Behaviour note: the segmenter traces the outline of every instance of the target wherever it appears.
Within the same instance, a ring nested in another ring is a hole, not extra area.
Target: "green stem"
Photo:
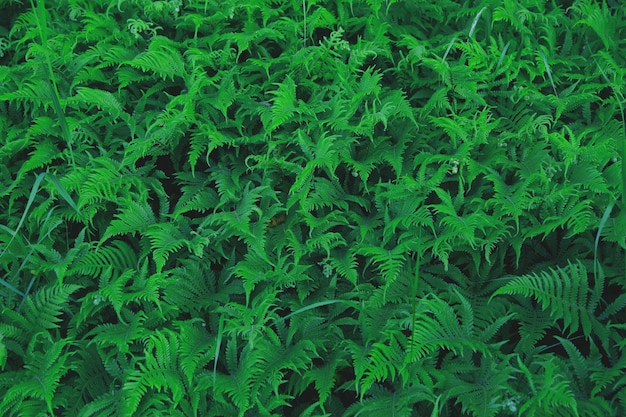
[[[47,48],[47,35],[45,29],[47,29],[47,24],[45,4],[45,0],[37,0],[37,5],[34,4],[34,0],[31,0],[31,6],[34,12],[38,28],[40,40],[45,53],[49,76],[52,86],[52,104],[60,124],[63,135],[69,150],[71,166],[75,166],[71,137],[65,116],[60,103],[60,97],[49,54]]]

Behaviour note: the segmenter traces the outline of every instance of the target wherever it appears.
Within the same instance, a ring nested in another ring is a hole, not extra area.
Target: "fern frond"
[[[502,218],[512,216],[515,222],[517,232],[520,226],[520,218],[524,213],[528,212],[537,205],[538,198],[532,196],[531,187],[531,180],[527,179],[518,181],[511,185],[507,184],[501,174],[496,173],[495,171],[490,169],[485,178],[492,182],[495,193],[494,197],[486,202],[486,207],[496,207],[498,217]]]
[[[76,188],[76,184],[68,182],[72,180],[80,179],[78,207],[82,208],[84,207],[89,208],[91,204],[98,203],[105,201],[113,202],[117,204],[120,200],[127,201],[137,200],[137,196],[147,192],[146,183],[147,179],[142,177],[136,173],[129,170],[120,162],[108,157],[99,157],[89,160],[88,166],[75,176],[70,174],[64,177],[62,184],[66,189],[71,190]]]
[[[182,193],[181,197],[179,198],[173,211],[172,216],[175,222],[181,216],[190,211],[196,211],[200,213],[204,213],[216,207],[220,201],[218,193],[213,188],[209,186],[209,182],[207,178],[197,178],[192,174],[179,173],[177,176],[177,183],[181,184],[180,189]]]
[[[75,273],[97,277],[110,267],[119,272],[131,268],[137,267],[138,260],[134,249],[124,241],[120,240],[115,240],[99,247],[92,246],[92,250],[88,251],[71,265],[69,272],[71,274]]]
[[[52,162],[60,156],[59,150],[53,141],[46,138],[38,142],[36,147],[29,153],[29,157],[23,164],[19,171],[18,170],[16,181],[14,182],[15,186],[28,172],[44,167]]]
[[[182,372],[186,377],[187,386],[191,386],[197,371],[208,364],[214,358],[215,348],[215,339],[209,334],[205,323],[200,319],[197,318],[178,323],[180,334],[180,368]]]
[[[123,107],[115,95],[107,91],[85,87],[78,87],[76,90],[76,96],[72,99],[89,107],[94,106],[101,110],[107,112],[114,120],[123,115]],[[125,117],[128,121],[128,116],[126,113]]]
[[[345,417],[358,417],[384,415],[389,415],[399,417],[409,417],[415,413],[415,408],[419,407],[423,402],[428,404],[423,410],[426,415],[437,416],[440,408],[438,404],[441,397],[436,396],[432,391],[420,384],[417,383],[406,386],[398,386],[388,387],[384,384],[375,384],[361,400],[352,404],[343,414]]]
[[[145,201],[127,201],[122,203],[118,213],[114,216],[116,217],[107,228],[100,240],[102,243],[112,237],[125,234],[133,234],[139,232],[144,233],[148,227],[152,226],[157,222],[153,211],[149,204]]]
[[[512,411],[507,404],[510,400],[511,405],[516,406],[516,399],[510,391],[510,382],[516,378],[514,368],[510,366],[510,362],[504,358],[482,357],[478,366],[468,361],[459,361],[454,358],[445,362],[442,368],[447,369],[442,388],[454,398],[456,403],[461,405],[463,411],[466,415],[490,417],[509,415],[508,412]]]
[[[589,383],[590,364],[580,351],[571,340],[555,336],[569,357],[569,363],[570,363],[577,381],[577,387],[580,391],[587,392],[589,387],[585,386]]]
[[[146,309],[146,311],[151,310],[147,305],[155,305],[161,312],[161,300],[160,302],[162,288],[165,286],[165,275],[158,271],[153,274],[148,274],[148,260],[146,259],[139,270],[134,274],[132,284],[123,288],[124,292],[123,300],[124,304],[133,303],[137,303]],[[102,288],[101,293],[105,294],[106,290]]]
[[[195,168],[199,159],[202,154],[205,154],[207,161],[209,155],[216,149],[229,145],[234,146],[236,140],[224,132],[220,131],[212,122],[208,121],[200,124],[191,135],[190,140],[189,161],[191,168],[192,175],[195,175]]]
[[[567,187],[550,193],[542,202],[539,207],[541,218],[541,223],[537,222],[532,227],[528,227],[526,234],[527,237],[533,237],[542,234],[546,236],[558,228],[566,226],[567,233],[568,238],[574,236],[590,229],[597,222],[597,217],[592,208],[592,201],[580,198],[581,191]]]
[[[37,80],[23,83],[17,91],[6,93],[0,95],[0,100],[14,102],[24,107],[25,110],[32,114],[37,114],[35,110],[43,109],[45,112],[49,110],[53,101],[53,91],[49,82],[44,79],[35,79]]]
[[[519,334],[520,340],[515,348],[517,353],[527,352],[531,351],[537,347],[537,343],[541,341],[545,336],[547,332],[554,324],[554,318],[546,311],[537,306],[533,306],[531,300],[526,300],[518,305],[513,305],[511,310],[515,317],[519,323]]]
[[[73,354],[67,347],[72,342],[68,339],[63,339],[51,342],[41,332],[30,341],[29,348],[24,358],[26,371],[20,379],[15,380],[11,387],[4,393],[0,408],[0,413],[7,415],[26,415],[29,405],[39,414],[47,412],[53,415],[53,409],[58,407],[57,390],[61,384],[61,380],[71,369],[70,360]],[[13,407],[13,412],[7,412]]]
[[[151,41],[147,51],[141,53],[132,59],[124,61],[124,63],[133,67],[138,68],[146,72],[153,72],[163,79],[179,77],[183,78],[185,75],[185,68],[184,61],[180,53],[174,46],[175,44],[170,40],[162,36],[154,36]]]
[[[67,307],[67,304],[70,300],[70,296],[81,288],[81,286],[72,284],[65,284],[61,286],[43,287],[33,295],[26,298],[23,307],[23,313],[30,326],[26,331],[35,333],[39,330],[45,330],[57,328],[62,320],[61,315]]]
[[[207,264],[209,261],[191,258],[189,259],[180,259],[180,265],[168,271],[169,277],[167,278],[169,285],[166,285],[163,290],[163,301],[173,308],[184,304],[194,315],[198,315],[205,311],[209,311],[213,306],[206,301],[211,299],[211,296],[217,292],[215,274]]]
[[[382,98],[378,105],[376,100],[371,102],[371,108],[366,101],[365,112],[355,130],[357,134],[368,136],[373,143],[374,140],[373,135],[374,127],[381,122],[384,130],[387,130],[388,122],[393,118],[408,119],[414,124],[416,128],[419,126],[413,115],[413,111],[406,98],[405,94],[399,90],[393,90]]]
[[[406,260],[406,248],[402,244],[392,249],[391,250],[376,246],[365,246],[357,249],[357,253],[370,256],[372,261],[377,265],[377,267],[382,274],[383,281],[387,287],[397,279]]]
[[[600,4],[593,2],[586,2],[582,1],[576,3],[572,8],[580,15],[580,19],[576,22],[574,26],[586,26],[592,29],[598,36],[602,42],[606,50],[612,50],[615,43],[619,25],[617,17],[612,14],[607,3],[603,2]]]
[[[587,272],[585,267],[581,262],[558,268],[517,277],[494,292],[493,297],[503,294],[520,295],[534,298],[544,310],[549,310],[553,318],[563,320],[564,328],[568,328],[571,334],[581,329],[585,337],[590,337],[593,331],[597,331],[602,326],[595,317],[595,310],[597,306],[597,296],[593,292],[602,291],[598,288],[590,290]]]
[[[102,274],[99,281],[100,293],[102,297],[110,303],[120,319],[121,321],[121,315],[122,309],[125,303],[125,288],[136,273],[136,269],[129,269],[117,274],[110,266]]]
[[[271,331],[268,332],[269,337],[260,340],[254,346],[260,353],[255,364],[253,369],[248,369],[254,391],[261,390],[259,389],[268,383],[277,397],[279,394],[279,387],[286,382],[284,378],[289,370],[295,373],[303,372],[311,367],[314,359],[320,357],[317,352],[316,345],[312,340],[304,339],[299,340],[291,345],[285,345],[276,337],[271,337]]]
[[[355,286],[357,285],[358,273],[357,271],[358,263],[356,259],[356,255],[353,250],[349,249],[345,250],[337,250],[336,248],[330,260],[330,264],[337,272],[341,276],[346,279]]]
[[[267,273],[274,268],[254,250],[246,254],[243,260],[238,262],[232,269],[232,274],[242,279],[244,288],[246,295],[246,305],[249,305],[250,299],[252,292],[258,284],[267,280],[271,279],[271,275]]]
[[[124,415],[133,415],[138,408],[141,401],[151,389],[159,391],[166,390],[171,393],[169,399],[173,408],[180,402],[186,390],[182,373],[178,368],[179,364],[178,355],[180,343],[177,336],[172,332],[157,331],[145,340],[145,362],[137,362],[137,368],[131,371],[126,378],[122,390],[123,401],[120,412]]]
[[[518,357],[518,363],[532,390],[528,398],[519,408],[519,414],[531,417],[538,417],[546,415],[550,415],[564,417],[571,417],[578,416],[576,400],[575,396],[571,388],[569,379],[562,372],[555,357],[545,358],[534,361],[531,367],[526,367]]]
[[[305,211],[310,212],[315,210],[319,210],[325,207],[330,208],[334,206],[338,207],[344,210],[348,210],[348,205],[344,198],[345,194],[345,190],[341,186],[338,181],[324,179],[326,178],[314,177],[311,182],[311,189],[306,199],[302,202],[301,206]]]
[[[364,371],[362,379],[357,379],[356,383],[360,385],[361,399],[366,392],[370,391],[371,387],[377,382],[389,381],[393,383],[397,377],[401,377],[404,382],[407,379],[406,368],[400,366],[406,356],[402,348],[402,344],[406,342],[405,340],[396,340],[400,335],[390,336],[388,343],[376,342],[368,349],[368,361],[370,364]]]
[[[210,179],[216,182],[217,190],[220,197],[220,204],[216,205],[215,209],[219,208],[222,205],[232,201],[238,201],[238,194],[242,189],[240,182],[240,178],[245,169],[238,167],[231,168],[221,163],[216,167],[211,169]]]
[[[129,322],[125,324],[124,318],[120,316],[121,322],[116,324],[110,323],[99,324],[85,336],[90,338],[89,343],[97,345],[100,348],[107,350],[111,349],[117,352],[128,353],[132,350],[137,349],[139,341],[144,338],[149,333],[144,324],[147,318],[146,314],[142,310],[137,313],[128,314]]]
[[[118,411],[119,405],[122,401],[121,390],[111,392],[105,393],[95,398],[93,401],[89,402],[80,408],[77,417],[114,417]]]
[[[291,119],[298,109],[298,103],[296,97],[296,85],[293,79],[288,75],[283,82],[277,84],[278,88],[270,93],[274,96],[272,103],[272,116],[271,121],[266,128],[271,132]]]
[[[341,354],[333,354],[331,358],[323,365],[306,371],[303,376],[303,380],[308,384],[313,383],[319,396],[319,401],[321,404],[325,404],[329,398],[334,387],[337,382],[337,371],[339,367],[345,367],[345,360],[341,358]]]
[[[184,247],[191,249],[191,242],[184,236],[179,227],[171,223],[156,223],[148,226],[143,233],[149,239],[156,268],[157,274],[162,271],[170,255]]]
[[[419,360],[441,349],[447,349],[463,357],[467,351],[478,352],[491,357],[493,348],[489,344],[489,340],[504,323],[512,318],[511,314],[499,319],[494,325],[494,329],[487,327],[479,332],[474,322],[474,314],[472,306],[459,292],[455,291],[455,297],[460,301],[460,305],[451,305],[447,302],[437,297],[427,298],[420,301],[417,307],[415,325],[409,346],[409,352],[405,360],[409,363]]]

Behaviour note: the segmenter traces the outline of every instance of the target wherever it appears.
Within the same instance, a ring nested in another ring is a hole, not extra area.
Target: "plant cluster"
[[[626,269],[625,120],[624,113],[626,8],[605,0],[438,0],[57,0],[0,0],[0,381],[0,416],[476,416],[594,416],[626,415]]]

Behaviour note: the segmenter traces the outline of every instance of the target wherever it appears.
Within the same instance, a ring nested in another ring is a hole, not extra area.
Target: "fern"
[[[382,280],[387,287],[397,279],[406,260],[405,253],[406,253],[406,249],[402,244],[390,250],[379,247],[369,246],[365,246],[358,249],[357,253],[371,256],[371,261],[377,264],[377,267],[382,274]]]
[[[519,334],[520,340],[516,346],[517,352],[528,352],[538,348],[538,343],[544,340],[548,331],[554,326],[554,318],[546,311],[539,306],[532,306],[532,300],[525,300],[511,308],[512,313],[519,319]]]
[[[29,324],[28,331],[35,333],[41,330],[46,330],[58,328],[59,324],[62,320],[59,316],[64,312],[65,307],[69,301],[72,294],[82,288],[78,285],[74,285],[66,284],[61,287],[54,287],[42,288],[36,293],[25,300],[23,307],[24,317]]]
[[[125,353],[129,353],[136,350],[141,340],[148,335],[144,324],[147,318],[146,314],[142,311],[136,314],[132,314],[127,310],[121,312],[120,317],[120,323],[104,323],[98,325],[85,336],[89,338],[89,344],[94,344],[107,353],[108,359],[114,358],[117,352]]]
[[[124,205],[109,226],[101,238],[100,242],[104,242],[112,237],[125,234],[133,234],[137,232],[142,232],[150,226],[156,223],[155,217],[151,207],[147,202],[143,202],[127,201]]]
[[[422,300],[418,303],[415,323],[416,327],[411,331],[415,334],[411,337],[410,353],[406,360],[412,362],[428,356],[440,349],[447,349],[458,355],[464,356],[469,352],[479,352],[486,356],[491,356],[493,347],[488,343],[498,329],[513,317],[509,315],[503,316],[495,320],[493,327],[488,326],[483,329],[477,329],[474,323],[475,315],[471,305],[459,292],[453,293],[460,302],[459,306],[450,305],[443,300],[435,297]]]
[[[81,417],[100,416],[107,417],[115,415],[118,410],[120,402],[122,399],[120,390],[114,392],[106,393],[98,397],[93,401],[82,407],[77,415]]]
[[[445,368],[451,369],[442,383],[448,388],[449,396],[455,400],[455,404],[460,404],[462,411],[467,414],[475,416],[493,416],[515,415],[519,400],[509,389],[510,381],[515,379],[514,370],[509,365],[508,357],[494,360],[489,358],[482,357],[477,365],[465,362],[450,361]]]
[[[115,119],[123,115],[123,109],[121,104],[117,98],[110,92],[84,87],[77,88],[76,100],[83,104],[87,104],[89,106],[95,106],[99,109],[107,112],[112,117]]]
[[[602,326],[596,318],[595,313],[602,290],[602,283],[597,281],[595,287],[590,288],[586,269],[581,262],[567,266],[533,274],[529,274],[514,278],[507,284],[495,291],[492,297],[503,294],[520,295],[534,298],[544,310],[548,310],[553,318],[563,320],[563,326],[572,334],[582,330],[583,335],[588,338],[592,333],[600,330]]]
[[[623,291],[624,218],[619,201],[625,183],[622,168],[624,58],[619,53],[625,11],[613,1],[576,0],[568,11],[555,2],[423,2],[371,0],[342,2],[247,0],[81,2],[76,0],[27,4],[0,0],[9,28],[0,30],[0,145],[0,302],[0,415],[154,416],[335,416],[574,416],[623,415],[625,410]]]
[[[355,286],[357,285],[358,275],[357,267],[358,265],[354,251],[348,249],[346,250],[335,250],[333,256],[330,261],[333,269],[337,271],[338,274]]]
[[[213,359],[214,347],[214,342],[210,336],[206,328],[206,324],[199,319],[193,319],[186,322],[182,322],[178,324],[181,339],[180,346],[180,368],[186,378],[186,385],[191,386],[199,369],[207,365]]]
[[[365,392],[370,392],[375,382],[380,382],[388,380],[393,382],[398,378],[402,379],[403,385],[408,378],[405,369],[398,368],[397,364],[401,363],[405,356],[401,347],[401,343],[392,336],[388,343],[374,343],[367,353],[367,359],[372,365],[365,368],[362,377],[357,378],[355,382],[359,385],[362,399]]]
[[[616,16],[612,15],[610,10],[606,3],[599,4],[586,1],[580,1],[574,8],[575,11],[579,13],[582,19],[576,22],[576,25],[586,26],[592,29],[601,40],[605,49],[610,50],[615,43],[614,37],[614,33],[617,29],[616,24]]]
[[[0,100],[14,101],[23,106],[25,110],[33,115],[39,114],[38,109],[42,109],[47,112],[50,108],[50,105],[52,101],[52,95],[53,93],[50,84],[44,80],[36,80],[31,82],[26,82],[20,86],[20,89],[14,92],[6,92],[0,96]]]
[[[179,364],[178,353],[180,343],[176,335],[171,332],[157,332],[145,340],[145,364],[139,363],[137,369],[131,370],[126,377],[122,391],[122,400],[120,412],[126,414],[133,414],[137,410],[142,399],[150,389],[167,390],[171,393],[171,406],[175,408],[181,400],[186,389],[183,376],[178,368]]]
[[[232,269],[232,273],[236,276],[241,277],[246,295],[246,305],[249,305],[252,292],[258,284],[263,282],[271,278],[270,270],[273,269],[271,264],[269,264],[259,253],[251,252],[246,254],[245,258]]]
[[[55,398],[61,384],[61,379],[70,371],[72,353],[65,350],[72,341],[64,339],[53,342],[46,340],[44,335],[35,335],[31,342],[30,347],[25,356],[25,371],[21,378],[15,379],[11,387],[6,390],[0,405],[0,410],[3,414],[46,413],[54,414],[53,410],[61,405],[58,398]]]
[[[167,280],[171,285],[165,285],[163,289],[163,301],[173,308],[177,308],[181,305],[186,305],[191,313],[192,311],[195,317],[200,316],[202,312],[213,308],[213,303],[206,301],[211,299],[211,295],[217,292],[215,272],[210,267],[211,261],[207,259],[195,259],[181,259],[178,266],[169,270]]]
[[[138,266],[138,261],[133,249],[129,244],[121,240],[113,240],[110,244],[106,244],[97,248],[93,247],[91,251],[87,251],[76,259],[70,268],[70,273],[88,275],[96,277],[101,275],[106,270],[111,268],[115,271],[121,271]]]
[[[124,61],[124,63],[133,67],[138,68],[144,71],[151,71],[163,79],[168,78],[174,79],[175,76],[183,77],[185,72],[184,62],[180,54],[171,41],[164,37],[160,36],[156,36],[152,38],[147,51],[141,53],[131,60]]]
[[[272,102],[272,116],[271,123],[265,127],[270,131],[272,131],[291,119],[298,109],[298,103],[296,97],[296,85],[294,81],[291,77],[287,76],[283,82],[279,84],[277,89],[271,93],[275,96]]]
[[[529,368],[518,358],[518,364],[530,388],[529,398],[519,407],[519,413],[523,415],[534,416],[545,415],[545,413],[561,416],[578,416],[575,398],[568,379],[562,372],[557,365],[557,361],[553,358],[537,361],[534,365],[532,370]]]
[[[160,223],[151,225],[146,229],[144,233],[150,241],[153,256],[156,266],[157,273],[161,272],[165,266],[170,254],[175,252],[184,247],[191,249],[191,242],[183,235],[178,227],[171,223]],[[196,249],[199,250],[201,253],[201,249]]]

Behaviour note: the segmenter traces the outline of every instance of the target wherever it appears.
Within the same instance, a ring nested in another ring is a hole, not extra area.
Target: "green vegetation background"
[[[626,8],[614,1],[470,0],[219,0],[52,0],[0,1],[0,416],[35,416],[617,416],[626,415],[626,280],[625,117]]]

